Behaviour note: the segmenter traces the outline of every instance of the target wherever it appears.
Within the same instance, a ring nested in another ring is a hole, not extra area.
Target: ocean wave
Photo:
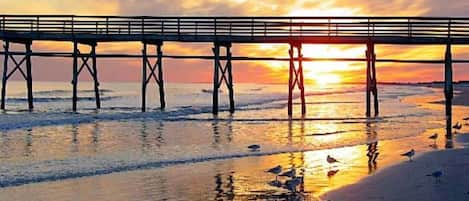
[[[71,101],[74,99],[70,97],[34,97],[33,100],[33,102],[37,102],[41,103],[46,102],[62,102]],[[26,98],[7,98],[6,100],[9,102],[26,102],[29,100]],[[78,97],[77,100],[80,101],[94,101],[95,99],[94,95],[89,97]],[[107,101],[113,99],[121,98],[121,96],[107,96],[103,97],[100,97],[100,100],[103,101]]]
[[[72,93],[72,90],[46,90],[44,91],[39,91],[33,92],[34,95],[43,96],[54,96],[67,95]],[[113,92],[113,90],[107,89],[101,89],[99,90],[100,94]],[[94,90],[78,90],[78,93],[94,93]]]

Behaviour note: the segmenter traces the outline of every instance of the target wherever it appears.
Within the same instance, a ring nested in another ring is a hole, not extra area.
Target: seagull
[[[429,136],[429,139],[435,140],[435,142],[438,137],[438,133],[434,133],[433,135]]]
[[[283,176],[293,178],[296,176],[296,171],[293,167],[292,169],[281,174],[278,176]]]
[[[249,145],[247,148],[251,150],[249,151],[256,152],[254,151],[259,151],[260,147],[260,145],[256,144],[251,144],[253,145]]]
[[[289,190],[293,192],[296,192],[296,188],[300,183],[301,185],[301,183],[303,179],[302,177],[296,177],[290,180],[285,181],[285,187],[288,191]]]
[[[440,182],[440,178],[442,175],[443,174],[442,171],[438,170],[440,171],[436,171],[430,174],[425,175],[428,176],[430,176],[436,179],[436,182]]]
[[[331,170],[327,172],[327,176],[330,177],[332,177],[340,171],[338,170]]]
[[[415,151],[416,150],[412,149],[411,150],[405,153],[401,154],[401,156],[407,156],[409,159],[409,161],[412,161],[412,157],[415,155]]]
[[[338,160],[334,158],[329,155],[328,155],[326,160],[327,160],[328,163],[331,164],[338,162],[340,162]]]
[[[458,121],[452,128],[459,130],[462,128],[462,123],[461,125]]]
[[[266,171],[266,172],[271,173],[276,175],[276,181],[279,173],[280,174],[282,171],[282,166],[278,165],[278,166],[272,168]]]

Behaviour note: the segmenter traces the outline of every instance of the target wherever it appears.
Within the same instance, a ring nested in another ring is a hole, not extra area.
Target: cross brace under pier
[[[6,92],[7,82],[10,77],[18,70],[26,82],[27,86],[28,109],[31,110],[33,109],[33,102],[32,81],[32,77],[31,58],[32,52],[31,48],[32,42],[31,40],[18,41],[14,41],[4,40],[4,59],[3,72],[2,83],[1,100],[1,104],[0,108],[5,110]],[[16,43],[24,45],[25,49],[25,52],[22,52],[22,59],[18,60],[12,53],[11,55],[9,50],[10,46],[10,43]],[[13,68],[9,72],[9,61],[11,60],[13,64]],[[25,65],[25,70],[21,67]]]
[[[224,81],[228,89],[230,106],[229,109],[230,113],[234,113],[235,109],[234,100],[233,82],[232,69],[232,62],[231,43],[224,43],[214,42],[214,48],[212,48],[214,55],[214,65],[213,88],[213,92],[212,113],[216,115],[218,112],[218,96],[219,90]],[[226,61],[224,65],[222,65],[221,60],[222,60],[220,55],[221,53],[220,48],[223,47],[226,49]]]
[[[99,84],[97,71],[96,56],[96,50],[97,42],[91,41],[73,41],[73,74],[72,81],[73,89],[72,106],[72,110],[75,111],[77,110],[77,104],[78,98],[77,94],[78,78],[83,69],[86,68],[92,77],[94,82],[94,88],[96,105],[97,109],[101,109],[101,105],[99,89]],[[82,44],[90,46],[90,53],[82,53],[79,49],[79,44]],[[79,57],[81,61],[81,63],[79,67]],[[91,67],[89,63],[88,63],[91,58]]]
[[[162,64],[162,58],[163,54],[162,50],[163,42],[161,41],[143,41],[142,58],[142,108],[142,112],[146,112],[146,93],[147,85],[153,77],[158,86],[159,90],[160,103],[160,107],[163,111],[166,105],[165,101],[164,84]],[[156,49],[156,56],[157,54],[156,61],[152,64],[148,55],[148,45],[154,45]],[[151,73],[147,76],[147,70]],[[157,75],[155,72],[157,69]]]
[[[293,109],[293,93],[295,86],[299,86],[298,87],[300,91],[301,107],[301,111],[302,115],[306,114],[306,107],[305,98],[304,85],[303,68],[303,64],[302,43],[290,43],[289,56],[290,56],[289,77],[289,84],[288,107],[288,115],[292,117]],[[297,53],[295,59],[295,48]],[[297,62],[298,66],[295,65],[295,61]]]

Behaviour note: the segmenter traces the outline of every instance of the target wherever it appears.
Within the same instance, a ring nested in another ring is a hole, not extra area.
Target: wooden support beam
[[[219,80],[219,74],[220,54],[220,44],[216,43],[214,44],[214,48],[212,48],[214,55],[214,65],[213,84],[212,104],[212,113],[215,115],[219,114],[218,113],[218,100]]]
[[[370,55],[371,76],[371,89],[370,89],[373,96],[374,101],[373,106],[374,104],[374,115],[378,117],[379,111],[378,90],[377,86],[376,67],[376,57],[374,45],[375,44],[369,43],[368,48],[369,46],[370,51]]]
[[[162,49],[163,43],[162,41],[142,41],[143,45],[142,54],[142,112],[146,112],[146,92],[147,86],[151,79],[153,78],[158,86],[159,90],[160,104],[161,111],[166,107],[165,96],[164,86],[163,71],[162,62],[163,57],[163,53]],[[154,56],[148,54],[148,45],[154,45],[156,49],[156,55],[157,59],[156,59],[155,63],[150,62],[149,58]],[[148,75],[147,70],[150,70]]]
[[[370,117],[371,113],[371,89],[370,91],[371,85],[371,74],[370,76],[371,70],[371,53],[370,49],[371,49],[369,44],[367,44],[366,57],[366,117]]]
[[[371,115],[371,95],[373,95],[374,115],[378,117],[379,111],[378,89],[377,87],[376,66],[376,56],[374,46],[374,44],[370,42],[367,43],[366,58],[366,111],[366,117],[370,117]]]
[[[26,55],[25,54],[26,60],[26,68],[27,74],[26,72],[27,89],[28,105],[28,109],[31,111],[33,108],[33,101],[32,76],[32,72],[31,55],[32,51],[31,49],[32,41],[28,42],[30,43],[25,43]]]
[[[142,56],[142,84],[141,88],[142,92],[142,97],[141,99],[142,103],[141,108],[142,112],[145,112],[146,110],[146,91],[147,81],[146,83],[147,76],[146,72],[147,64],[147,43],[143,43]]]
[[[4,41],[4,46],[3,44],[4,50],[4,61],[3,70],[2,83],[1,102],[1,109],[4,110],[5,108],[5,104],[7,80],[8,65],[9,51],[9,41]]]
[[[164,81],[163,76],[162,57],[163,56],[162,47],[163,44],[162,43],[158,43],[157,46],[157,63],[158,73],[159,83],[158,81],[159,89],[160,103],[160,107],[162,110],[165,109],[166,105],[165,98]]]
[[[93,43],[95,44],[91,44],[91,50],[90,55],[92,58],[92,69],[93,73],[90,72],[92,75],[94,82],[94,90],[95,94],[96,108],[99,109],[101,108],[101,102],[100,98],[99,85],[97,68],[96,53],[96,49],[97,43]]]
[[[75,41],[73,43],[73,60],[72,79],[72,83],[73,87],[72,94],[72,110],[75,112],[77,109],[77,99],[78,101],[77,92],[78,73],[78,56],[79,52],[78,47],[78,43],[79,42]]]
[[[451,47],[451,43],[448,42],[446,46],[445,61],[445,74],[444,72],[445,80],[445,85],[444,89],[445,99],[445,105],[446,125],[446,136],[449,138],[453,137],[452,136],[452,109],[453,89],[453,85],[452,58]]]
[[[302,47],[300,43],[298,47],[297,45],[298,57],[298,71],[297,75],[299,76],[299,84],[301,103],[301,109],[302,115],[306,114],[306,106],[305,99],[304,82],[303,69],[302,58],[303,56],[302,51]]]
[[[231,49],[231,45],[226,47],[226,55],[227,59],[226,61],[226,65],[228,76],[228,81],[227,85],[229,93],[230,109],[230,113],[234,113],[235,109],[234,98],[234,91],[232,69],[232,61],[231,63],[232,56]]]
[[[293,59],[294,57],[293,46],[291,45],[290,44],[289,54],[290,58],[289,67],[289,82],[288,89],[289,87],[288,102],[288,115],[291,116],[292,116],[293,109],[292,109],[293,87],[292,89],[293,81],[294,61]]]

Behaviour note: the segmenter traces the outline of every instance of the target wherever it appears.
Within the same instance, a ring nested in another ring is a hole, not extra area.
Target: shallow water
[[[325,88],[310,85],[307,100],[307,116],[302,118],[297,104],[294,109],[294,120],[289,120],[286,114],[285,85],[260,85],[246,84],[236,86],[237,113],[231,115],[225,111],[215,118],[210,114],[211,95],[204,92],[211,87],[207,84],[168,84],[168,109],[164,112],[157,110],[156,94],[150,94],[149,107],[156,109],[144,114],[139,112],[138,84],[129,83],[125,84],[103,83],[104,108],[99,111],[93,110],[94,100],[88,97],[81,100],[78,114],[69,113],[70,101],[67,97],[70,91],[59,87],[62,83],[39,83],[36,96],[42,98],[36,105],[36,112],[30,113],[19,111],[26,106],[19,82],[8,89],[15,92],[7,102],[8,111],[1,116],[0,155],[0,200],[206,200],[285,199],[299,196],[313,199],[320,194],[347,184],[353,183],[380,168],[406,160],[398,154],[413,148],[420,152],[441,148],[458,146],[441,138],[434,144],[426,137],[435,132],[443,133],[443,106],[423,102],[440,97],[441,91],[417,86],[381,86],[380,91],[380,117],[375,119],[364,119],[363,87],[358,85],[341,85]],[[270,186],[266,183],[276,178],[263,171],[278,164],[287,168],[296,167],[304,178],[299,193],[293,194],[287,190]],[[367,144],[377,143],[379,153],[377,163],[368,165]],[[458,106],[455,110],[454,119],[462,119],[467,112],[466,107]],[[332,155],[342,162],[330,167],[325,161],[326,155]],[[260,151],[250,152],[246,147],[251,144],[261,144]],[[226,110],[227,103],[226,94],[222,92],[221,107]],[[89,83],[84,85],[80,94],[90,96],[91,92],[85,90]]]

